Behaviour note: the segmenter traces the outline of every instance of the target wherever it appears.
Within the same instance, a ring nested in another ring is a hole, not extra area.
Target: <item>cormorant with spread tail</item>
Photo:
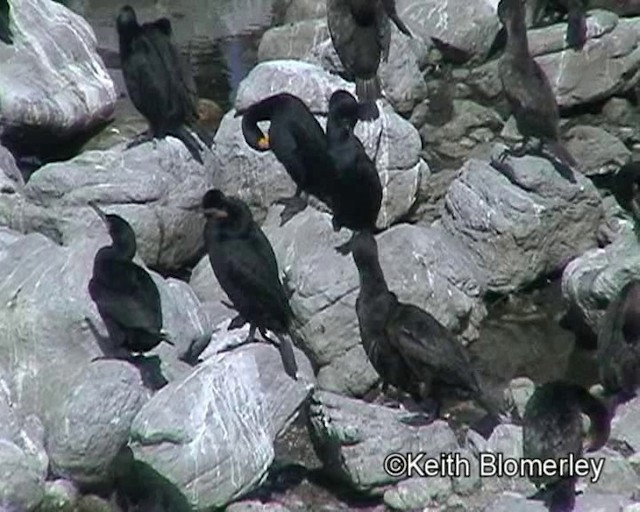
[[[163,341],[173,345],[162,328],[163,321],[160,294],[155,283],[147,271],[132,261],[136,252],[136,239],[134,231],[126,220],[116,214],[106,214],[94,204],[90,204],[107,228],[112,241],[111,245],[103,247],[97,252],[94,261],[93,274],[88,286],[89,294],[96,305],[114,343],[134,353],[142,353],[150,351]]]
[[[442,399],[448,396],[465,399],[473,398],[487,411],[494,421],[501,421],[501,414],[483,392],[465,350],[452,334],[430,314],[416,306],[400,302],[395,294],[389,290],[380,265],[376,240],[369,231],[355,233],[352,243],[352,255],[358,270],[360,290],[355,304],[363,347],[370,361],[382,379],[384,392],[389,384],[408,393],[419,404],[427,398],[433,398],[437,404],[436,414],[438,416]]]
[[[383,191],[379,176],[374,162],[368,157],[362,144],[353,131],[357,120],[362,118],[362,105],[348,91],[338,90],[330,97],[327,125],[328,150],[337,174],[336,185],[332,195],[333,225],[334,231],[338,231],[343,227],[356,231],[367,230],[372,232],[376,231],[376,222],[381,206]],[[340,253],[345,254],[349,251],[349,242],[337,248]]]
[[[551,151],[557,163],[556,167],[568,180],[575,182],[572,169],[577,163],[560,141],[559,130],[559,110],[554,94],[548,79],[539,65],[530,55],[527,38],[525,19],[524,0],[500,0],[498,7],[498,15],[507,32],[507,43],[504,53],[499,62],[499,73],[504,92],[516,121],[517,129],[524,138],[521,148],[508,150],[503,156],[510,154],[521,156],[525,153],[527,143],[531,137],[538,138],[540,151],[545,147]],[[501,160],[494,163],[499,170],[509,170]]]
[[[193,127],[198,117],[193,78],[188,76],[188,72],[171,41],[171,24],[167,18],[162,18],[150,23],[139,24],[134,9],[127,5],[122,8],[117,18],[117,25],[122,72],[127,90],[133,104],[150,124],[150,137],[161,138],[170,135],[179,138],[198,162],[203,163],[200,153],[201,145],[185,126]],[[135,139],[128,147],[150,140],[148,135]]]
[[[265,331],[270,330],[278,337],[279,343],[275,343],[280,351],[285,371],[292,377],[297,379],[297,365],[291,342],[281,335],[286,333],[293,338],[291,327],[293,315],[286,292],[280,280],[277,261],[270,242],[254,220],[247,205],[237,198],[225,196],[220,190],[214,189],[206,192],[201,203],[206,220],[204,231],[204,240],[214,274],[239,315],[230,322],[229,329],[238,328],[248,322],[251,326],[246,342],[253,341],[257,329],[265,339],[273,343]]]
[[[327,141],[324,131],[305,103],[297,97],[287,93],[282,93],[264,99],[236,115],[243,115],[242,130],[245,140],[249,146],[258,151],[272,151],[297,186],[293,197],[278,199],[278,204],[284,204],[285,208],[281,214],[281,226],[287,223],[293,216],[306,208],[308,202],[300,196],[303,192],[314,196],[331,207],[331,196],[336,177],[327,149]],[[271,121],[268,134],[263,133],[259,127],[258,121]]]
[[[7,0],[0,0],[0,41],[4,42],[4,43],[9,45],[13,44],[13,35],[10,26],[10,6]]]
[[[607,393],[618,396],[621,401],[633,397],[640,386],[640,280],[632,280],[624,286],[618,295],[608,307],[602,322],[598,337],[598,357],[601,381]]]
[[[523,419],[523,458],[543,460],[568,458],[570,454],[577,458],[582,457],[583,451],[595,451],[605,445],[609,436],[611,415],[607,406],[581,386],[561,381],[553,381],[538,387],[527,403]],[[542,489],[531,498],[536,499],[543,499],[550,512],[569,512],[573,510],[575,502],[575,488],[577,477],[570,475],[550,476],[543,474],[529,474],[529,479],[538,487]],[[591,421],[589,432],[585,437],[581,414],[587,415]]]
[[[381,57],[386,61],[388,59],[390,44],[390,29],[389,18],[393,21],[397,28],[407,36],[412,37],[411,32],[398,16],[396,9],[395,0],[327,0],[327,21],[333,45],[345,70],[355,77],[357,95],[359,100],[368,104],[366,120],[374,119],[379,115],[375,102],[381,95],[381,87],[377,73]]]

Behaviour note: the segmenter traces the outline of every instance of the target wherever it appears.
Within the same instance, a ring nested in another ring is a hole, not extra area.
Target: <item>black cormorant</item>
[[[530,55],[528,45],[525,20],[524,0],[500,0],[498,7],[498,15],[507,32],[507,41],[505,51],[499,62],[499,73],[504,92],[516,121],[517,129],[524,138],[521,148],[508,150],[504,156],[511,154],[520,156],[524,154],[529,138],[538,138],[540,151],[545,146],[551,151],[558,163],[557,169],[570,181],[575,182],[572,169],[577,163],[560,141],[559,130],[559,112],[557,103],[549,81],[541,67]],[[498,169],[503,170],[504,166],[497,165]]]
[[[607,405],[592,395],[581,386],[561,381],[553,381],[538,387],[527,403],[523,419],[523,458],[544,460],[566,458],[571,454],[577,458],[582,457],[583,451],[596,451],[608,441],[611,415]],[[544,487],[532,498],[545,500],[550,512],[570,512],[574,506],[576,477],[571,475],[548,476],[530,473],[529,478],[537,487]],[[586,437],[583,431],[582,413],[590,418],[590,427]]]
[[[640,280],[632,280],[624,286],[616,298],[609,306],[602,321],[598,337],[598,358],[601,381],[608,394],[618,395],[621,400],[633,397],[640,386]]]
[[[7,0],[0,0],[0,41],[4,42],[4,43],[9,45],[13,44],[13,35],[10,26],[10,6]]]
[[[128,222],[118,215],[106,214],[91,202],[91,206],[105,224],[113,243],[99,249],[94,259],[93,274],[88,286],[89,294],[95,303],[114,343],[134,353],[142,353],[153,350],[162,340],[173,345],[162,328],[163,322],[160,294],[155,283],[147,271],[132,261],[136,251],[136,236]],[[120,338],[114,341],[113,337]]]
[[[381,205],[383,194],[383,190],[375,164],[367,155],[362,144],[353,131],[357,120],[362,118],[363,104],[358,102],[348,91],[340,90],[333,93],[330,99],[327,126],[328,151],[337,174],[336,185],[332,193],[333,228],[337,232],[343,227],[356,231],[367,230],[376,231],[376,222]],[[349,249],[349,242],[336,249],[345,255]]]
[[[167,18],[162,18],[150,23],[139,24],[134,9],[129,6],[123,6],[117,18],[117,25],[122,71],[127,90],[133,104],[147,120],[150,126],[150,135],[158,139],[169,135],[179,138],[198,162],[203,162],[200,152],[200,144],[185,126],[194,127],[198,116],[194,83],[171,41],[171,24]],[[149,140],[147,136],[133,141],[128,147]]]
[[[242,124],[242,131],[247,144],[257,151],[272,151],[297,186],[293,197],[280,199],[276,202],[286,205],[281,215],[281,226],[295,215],[306,208],[307,202],[301,197],[302,193],[312,194],[329,206],[335,179],[335,172],[328,154],[326,137],[324,131],[305,103],[297,97],[287,93],[282,93],[264,99],[236,115],[243,115]],[[268,134],[263,133],[259,127],[258,121],[271,121]]]
[[[640,225],[640,162],[631,162],[622,166],[613,177],[612,188],[612,193],[621,207],[631,214],[637,224]]]
[[[386,61],[388,57],[390,45],[390,18],[401,32],[412,38],[412,34],[397,14],[395,0],[327,0],[327,21],[333,45],[346,71],[355,77],[357,95],[359,100],[368,104],[366,119],[374,119],[379,115],[375,102],[381,95],[381,87],[377,73],[381,57]]]
[[[553,8],[558,8],[567,13],[567,31],[565,37],[566,42],[568,46],[576,50],[582,49],[587,39],[586,10],[586,0],[547,0],[547,2],[541,2],[538,6],[538,12],[549,5]],[[537,13],[533,16],[537,17],[541,16],[541,13]]]
[[[270,242],[254,220],[247,205],[237,198],[225,196],[220,190],[214,189],[206,192],[201,203],[206,220],[204,231],[204,240],[214,274],[239,315],[232,320],[229,329],[237,328],[248,322],[251,326],[246,342],[253,341],[257,328],[266,340],[272,342],[265,331],[270,330],[278,337],[279,343],[275,343],[279,348],[285,370],[290,376],[297,379],[297,366],[291,342],[281,335],[286,333],[293,338],[291,327],[293,315],[286,292],[280,280],[277,261]]]
[[[358,270],[360,290],[355,304],[363,347],[371,363],[381,377],[384,392],[389,384],[410,394],[418,404],[431,397],[437,404],[436,416],[438,415],[442,399],[448,396],[459,398],[473,398],[497,421],[501,421],[501,414],[481,390],[475,372],[463,347],[448,330],[431,315],[418,307],[400,302],[395,294],[388,289],[379,261],[376,239],[369,231],[355,233],[352,243],[352,254]]]

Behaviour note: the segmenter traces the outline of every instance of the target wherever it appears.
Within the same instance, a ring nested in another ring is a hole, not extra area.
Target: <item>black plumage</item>
[[[538,3],[538,12],[546,7],[553,9],[558,9],[567,15],[567,29],[565,39],[568,46],[576,50],[582,49],[587,39],[586,10],[586,0],[549,0],[545,2]],[[537,12],[535,18],[538,18],[543,13]]]
[[[396,12],[395,0],[327,0],[327,21],[333,44],[345,70],[355,78],[357,95],[360,101],[369,103],[366,118],[371,120],[379,115],[374,102],[381,97],[381,87],[377,73],[381,58],[388,60],[390,44],[390,29],[389,18],[393,21],[397,28],[407,36],[412,37],[411,33]]]
[[[155,283],[147,271],[132,261],[136,252],[136,236],[128,222],[118,215],[106,214],[95,205],[90,204],[107,227],[113,243],[99,249],[94,259],[93,274],[88,286],[89,294],[96,305],[114,343],[134,353],[142,353],[150,351],[163,341],[173,344],[162,329],[163,321],[160,295]]]
[[[333,93],[330,99],[327,126],[328,151],[337,174],[336,184],[332,193],[333,228],[337,232],[343,227],[356,231],[367,230],[374,232],[376,228],[376,221],[380,210],[383,194],[383,190],[375,164],[367,155],[362,144],[353,131],[357,121],[362,118],[362,105],[348,91],[340,90]],[[338,248],[340,252],[346,254],[349,249],[349,242]]]
[[[7,0],[0,0],[0,41],[4,42],[4,43],[9,45],[13,44],[13,34],[10,27],[10,6]]]
[[[633,397],[640,386],[640,280],[632,280],[624,286],[617,296],[608,307],[600,328],[598,338],[598,358],[601,381],[606,391],[611,394],[617,395],[622,399]]]
[[[581,457],[584,451],[594,451],[604,446],[609,436],[611,415],[607,406],[581,386],[561,381],[553,381],[538,387],[527,403],[523,419],[523,456],[528,459],[539,459],[543,460],[565,458],[572,454],[577,458]],[[576,477],[565,475],[550,476],[542,474],[530,474],[529,479],[541,490],[532,498],[543,499],[551,512],[570,512],[574,506]],[[587,415],[591,422],[587,436],[583,431],[582,414]]]
[[[117,18],[117,25],[122,72],[127,90],[133,104],[149,123],[151,137],[160,138],[170,135],[180,139],[198,162],[203,163],[200,153],[201,145],[185,126],[193,127],[198,118],[197,101],[194,82],[171,40],[171,23],[166,17],[149,23],[139,24],[134,9],[129,6],[123,6]],[[149,136],[133,141],[130,146],[149,140]]]
[[[507,32],[507,41],[505,50],[499,61],[499,74],[504,92],[516,121],[517,128],[524,138],[524,142],[519,150],[512,149],[507,152],[516,155],[522,155],[530,138],[539,138],[539,149],[547,148],[558,162],[557,168],[569,181],[576,182],[571,169],[576,166],[576,161],[560,141],[559,128],[559,109],[550,82],[542,69],[529,53],[525,21],[524,0],[500,0],[498,7],[498,15]]]
[[[500,413],[483,392],[479,385],[476,374],[463,347],[448,330],[431,315],[418,307],[400,302],[395,294],[388,289],[379,261],[376,240],[371,233],[365,231],[355,234],[352,244],[352,254],[358,270],[360,287],[356,308],[362,342],[367,356],[383,381],[383,388],[392,385],[410,394],[418,404],[428,398],[434,399],[439,407],[445,397],[463,398],[474,398],[495,420],[499,420]]]
[[[247,341],[253,341],[257,328],[266,340],[271,341],[266,331],[270,329],[278,338],[278,344],[285,370],[291,377],[297,378],[297,366],[291,342],[281,335],[286,334],[293,337],[291,329],[293,315],[286,292],[280,280],[277,261],[270,242],[254,220],[247,205],[237,198],[225,196],[219,189],[207,191],[203,198],[202,205],[206,221],[204,232],[204,240],[214,274],[239,315],[231,321],[229,329],[238,328],[248,322],[250,326],[250,331]]]
[[[612,188],[612,193],[622,208],[631,214],[637,224],[640,225],[640,162],[630,162],[619,169],[613,177]]]
[[[327,143],[325,132],[304,102],[297,97],[287,93],[282,93],[267,98],[251,106],[243,112],[242,131],[247,144],[257,151],[272,151],[297,186],[293,197],[279,199],[278,203],[286,205],[281,215],[281,224],[284,224],[307,206],[306,200],[301,197],[301,193],[311,194],[329,206],[336,176],[327,149]],[[258,121],[270,121],[268,135],[263,133],[258,126]]]

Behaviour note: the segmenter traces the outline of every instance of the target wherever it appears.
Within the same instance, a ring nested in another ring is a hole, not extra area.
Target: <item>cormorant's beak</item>
[[[258,147],[263,150],[266,150],[270,148],[270,144],[269,137],[266,133],[263,136],[258,139],[257,144]]]
[[[244,111],[242,110],[236,110],[235,115],[234,113],[234,118],[240,117],[244,115]]]
[[[202,209],[203,214],[207,217],[211,217],[215,219],[223,219],[228,217],[229,215],[227,211],[221,209],[215,208],[205,208],[207,209]]]
[[[88,204],[96,213],[100,218],[105,225],[108,225],[106,214],[92,201],[91,200]]]

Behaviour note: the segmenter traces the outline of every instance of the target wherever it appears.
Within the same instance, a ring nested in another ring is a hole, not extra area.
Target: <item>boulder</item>
[[[0,459],[2,463],[0,467],[0,503],[3,509],[9,512],[33,510],[41,501],[44,495],[44,486],[46,474],[46,468],[43,470],[37,460],[29,456],[18,446],[12,442],[5,439],[0,439]]]
[[[314,0],[275,0],[274,5],[274,11],[280,15],[276,17],[276,23],[281,24],[288,24],[300,21],[326,17],[326,2]]]
[[[389,454],[400,453],[404,455],[424,453],[424,458],[439,457],[441,453],[454,451],[459,446],[455,435],[446,422],[439,420],[423,426],[410,426],[403,422],[411,419],[413,413],[372,404],[324,391],[317,391],[312,396],[309,415],[309,420],[316,452],[323,462],[325,470],[358,491],[376,495],[382,494],[385,487],[411,476],[410,471],[400,471],[399,460],[394,463],[388,460]],[[399,472],[393,477],[386,471],[387,466]]]
[[[640,398],[636,398],[617,407],[615,416],[612,421],[610,439],[625,442],[635,453],[640,453]]]
[[[195,162],[181,141],[170,137],[163,140],[145,143],[127,150],[121,145],[105,151],[88,151],[69,161],[48,164],[33,173],[22,194],[5,195],[0,202],[0,225],[6,225],[23,232],[39,231],[61,244],[68,245],[92,235],[90,231],[96,229],[96,224],[89,219],[94,216],[86,207],[88,201],[96,201],[106,210],[123,216],[132,226],[136,233],[139,255],[148,265],[168,269],[182,268],[203,250],[202,236],[203,220],[194,210],[200,203],[202,195],[210,186],[215,169],[211,151],[205,150],[205,167]]]
[[[296,411],[305,399],[312,385],[312,370],[301,354],[296,354],[301,376],[296,382],[283,371],[280,355],[275,348],[264,343],[251,343],[236,350],[209,358],[183,380],[172,382],[154,395],[138,414],[133,422],[131,447],[137,461],[161,475],[199,510],[222,506],[244,495],[262,482],[274,457],[273,439],[294,419]]]
[[[357,124],[355,133],[376,165],[383,187],[383,201],[377,225],[385,228],[406,214],[414,203],[421,178],[429,169],[419,156],[421,145],[419,135],[413,126],[390,109],[386,108],[375,122]],[[241,198],[248,203],[258,221],[262,221],[269,206],[278,198],[292,195],[296,186],[272,152],[258,153],[246,144],[241,131],[241,119],[232,111],[225,116],[215,139],[217,156],[220,162],[214,181],[215,186]],[[241,112],[252,104],[278,92],[288,92],[301,98],[314,113],[326,115],[329,97],[337,89],[347,89],[353,93],[354,86],[312,64],[295,61],[269,61],[258,65],[240,85],[236,101],[236,108]],[[323,128],[326,122],[324,117],[317,117]]]
[[[258,61],[262,62],[271,60],[288,59],[301,60],[305,59],[316,45],[327,40],[330,36],[325,18],[310,19],[271,28],[264,33],[260,42],[258,50]]]
[[[587,176],[592,177],[613,173],[623,165],[629,162],[631,158],[631,153],[621,140],[599,127],[579,125],[570,129],[564,136],[567,150],[573,155],[578,163],[578,169]]]
[[[11,0],[10,22],[14,37],[13,45],[0,44],[0,89],[2,93],[0,113],[4,126],[3,137],[16,138],[33,136],[32,144],[40,143],[44,140],[58,140],[68,138],[92,129],[108,120],[114,110],[116,97],[114,85],[96,51],[96,38],[89,24],[60,3],[47,0]]]
[[[471,259],[486,277],[488,290],[499,293],[509,293],[531,283],[540,277],[561,269],[571,260],[596,244],[596,232],[604,215],[601,199],[593,184],[579,173],[575,173],[576,183],[572,183],[557,172],[549,161],[538,157],[525,156],[506,160],[514,170],[514,183],[487,163],[473,159],[464,164],[457,179],[451,185],[447,193],[441,222],[444,230],[466,248]]]

